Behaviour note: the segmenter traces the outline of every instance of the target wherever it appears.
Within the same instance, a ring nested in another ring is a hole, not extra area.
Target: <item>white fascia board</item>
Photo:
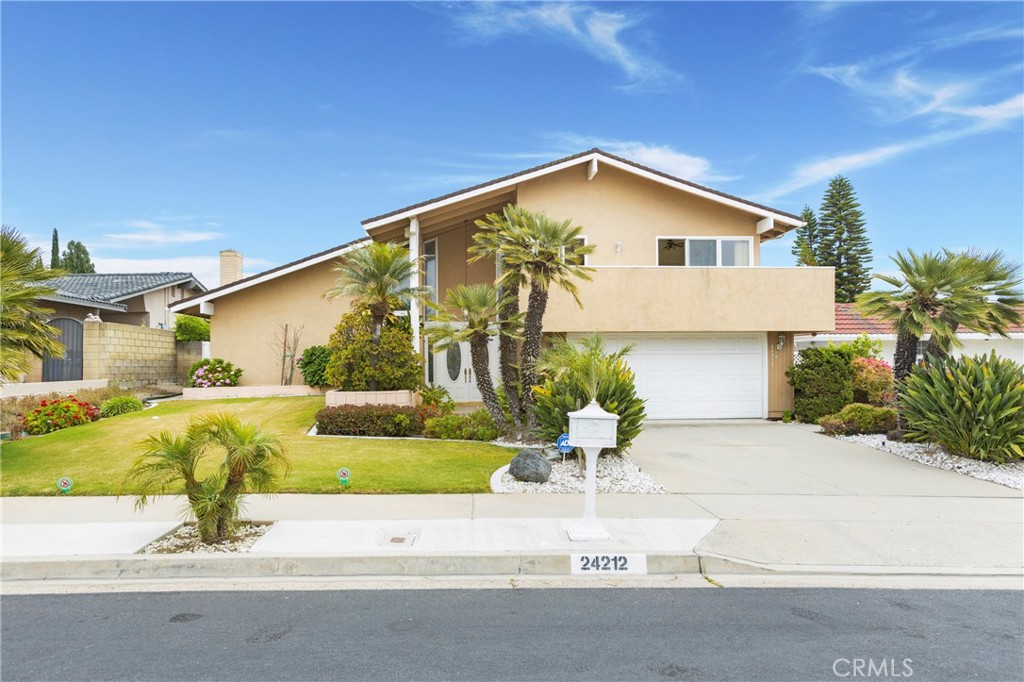
[[[363,246],[371,240],[368,238],[344,247],[336,249],[316,257],[297,262],[290,266],[277,270],[271,271],[247,280],[219,289],[197,298],[193,298],[173,304],[168,309],[172,312],[177,312],[181,310],[214,301],[219,298],[292,273],[335,258]]]
[[[601,157],[595,154],[603,163],[651,180],[701,197],[706,199],[766,218],[772,218],[776,221],[796,228],[804,223],[800,220],[792,218],[766,209],[761,208],[686,184],[678,182],[655,173],[640,169],[608,157]]]
[[[53,294],[40,297],[39,300],[73,305],[85,308],[93,308],[115,312],[126,312],[127,308],[124,304],[114,303],[108,303],[62,296],[58,294]]]
[[[586,156],[573,159],[523,175],[518,175],[499,183],[489,184],[467,192],[458,194],[429,204],[422,205],[363,225],[364,229],[368,232],[377,228],[405,220],[423,213],[441,208],[479,196],[491,193],[555,172],[577,165],[588,163],[592,160],[598,158],[598,154],[591,154]]]

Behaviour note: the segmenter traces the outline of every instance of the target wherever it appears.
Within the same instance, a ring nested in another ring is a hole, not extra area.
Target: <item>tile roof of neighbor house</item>
[[[101,273],[64,275],[47,282],[59,290],[56,295],[66,298],[97,302],[112,303],[128,297],[179,283],[193,281],[196,287],[205,291],[205,287],[190,272],[163,272],[159,273],[133,273],[115,274]]]
[[[835,303],[835,330],[816,332],[820,334],[849,334],[854,335],[864,333],[871,335],[876,334],[894,334],[891,324],[878,318],[861,316],[854,308],[854,303]],[[1024,332],[1024,323],[1009,326],[1007,333],[1019,333]]]
[[[361,224],[365,225],[424,206],[501,183],[557,165],[593,154],[599,154],[642,171],[654,174],[681,184],[759,209],[801,221],[799,216],[760,204],[676,177],[658,170],[647,167],[628,159],[614,155],[595,147],[589,150],[562,158],[466,188],[395,210],[361,221]]]

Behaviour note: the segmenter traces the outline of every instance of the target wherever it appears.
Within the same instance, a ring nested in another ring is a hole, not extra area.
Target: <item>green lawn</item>
[[[55,483],[62,476],[73,478],[75,495],[115,495],[124,473],[137,456],[139,440],[162,429],[181,431],[192,415],[226,411],[237,414],[242,421],[260,424],[264,429],[277,433],[287,445],[292,469],[282,485],[281,492],[304,493],[468,493],[489,491],[489,478],[492,472],[509,461],[513,453],[508,449],[487,444],[414,439],[404,440],[382,440],[305,436],[324,401],[322,397],[299,397],[166,402],[144,411],[77,426],[43,436],[3,443],[0,453],[0,495],[59,495]],[[349,487],[342,491],[335,474],[342,465],[353,472]]]

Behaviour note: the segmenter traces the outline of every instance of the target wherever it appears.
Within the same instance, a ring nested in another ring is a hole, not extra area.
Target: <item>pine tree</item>
[[[814,266],[818,264],[816,249],[821,236],[816,216],[810,206],[805,205],[800,217],[804,224],[796,229],[796,238],[790,252],[796,257],[797,266]]]
[[[91,273],[95,273],[95,267],[84,244],[78,241],[70,240],[65,251],[61,258],[60,267],[70,273],[76,274]]]
[[[851,182],[843,176],[837,176],[830,181],[819,212],[818,227],[821,236],[816,253],[818,265],[835,267],[835,301],[840,302],[852,302],[870,287],[870,278],[869,264],[872,259],[870,242],[866,234],[864,217]]]
[[[54,227],[52,235],[50,269],[59,269],[61,265],[58,231]]]

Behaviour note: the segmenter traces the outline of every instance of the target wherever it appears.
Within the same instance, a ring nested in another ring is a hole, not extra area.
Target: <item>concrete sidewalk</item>
[[[598,512],[614,539],[604,543],[570,543],[565,531],[582,514],[583,496],[545,494],[399,495],[288,495],[248,498],[244,518],[277,523],[246,555],[138,555],[140,548],[178,525],[182,498],[158,498],[143,513],[135,513],[130,499],[71,497],[1,498],[0,553],[4,580],[147,577],[164,578],[272,576],[517,575],[570,575],[572,556],[587,553],[645,556],[648,574],[702,573],[708,577],[723,574],[1012,576],[1024,576],[1024,499],[1021,492],[782,424],[747,420],[707,422],[651,422],[634,444],[631,457],[670,492],[664,495],[598,494]]]

